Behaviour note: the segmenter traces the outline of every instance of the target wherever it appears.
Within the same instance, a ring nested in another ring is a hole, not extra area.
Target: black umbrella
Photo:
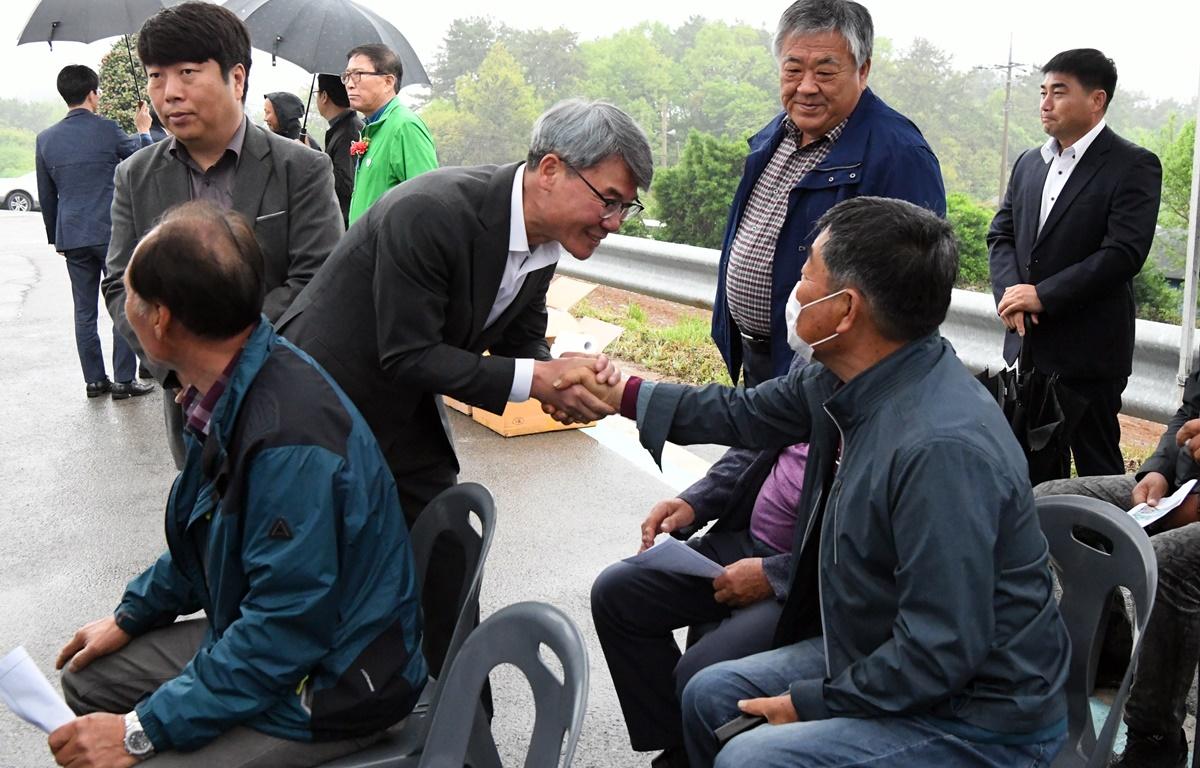
[[[313,87],[318,73],[339,73],[344,70],[347,52],[356,46],[371,43],[382,43],[392,49],[400,59],[403,70],[401,86],[429,83],[428,75],[412,47],[395,26],[375,13],[349,0],[231,0],[224,5],[242,18],[249,30],[254,47],[272,53],[272,58],[282,58],[313,74]],[[308,109],[306,105],[305,128]]]
[[[1022,348],[1017,365],[992,374],[987,368],[976,377],[997,401],[1027,457],[1031,484],[1035,485],[1046,480],[1065,478],[1070,476],[1068,445],[1070,438],[1087,406],[1084,398],[1061,383],[1057,373],[1049,374],[1038,370],[1031,364],[1027,342]],[[1032,324],[1027,320],[1025,332],[1030,333]]]
[[[70,41],[88,43],[112,37],[124,35],[132,77],[140,100],[142,96],[128,35],[138,31],[146,20],[163,8],[180,4],[181,0],[42,0],[32,13],[18,40],[18,44],[45,42],[52,48],[55,41]]]

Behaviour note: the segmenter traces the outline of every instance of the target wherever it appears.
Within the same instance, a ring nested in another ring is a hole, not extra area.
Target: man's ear
[[[862,294],[853,288],[848,288],[845,294],[848,298],[848,309],[834,330],[839,334],[845,334],[855,326],[861,323],[866,312],[866,306]]]
[[[238,63],[231,68],[229,74],[231,81],[234,86],[234,94],[237,99],[244,102],[244,97],[246,78],[246,69],[242,63]]]
[[[161,342],[171,330],[173,319],[171,312],[166,305],[155,303],[151,309],[151,321],[154,331],[156,340]]]
[[[560,173],[565,167],[563,161],[555,153],[547,153],[539,162],[535,170],[539,188],[549,192],[557,183]]]

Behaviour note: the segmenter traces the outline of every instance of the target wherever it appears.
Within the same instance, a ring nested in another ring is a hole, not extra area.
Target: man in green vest
[[[410,178],[437,167],[434,143],[428,129],[416,114],[401,104],[397,95],[401,87],[402,65],[394,50],[383,44],[365,44],[352,49],[348,54],[347,70],[341,76],[352,108],[362,113],[366,123],[360,141],[353,143],[350,150],[357,162],[349,215],[350,225],[389,189]]]

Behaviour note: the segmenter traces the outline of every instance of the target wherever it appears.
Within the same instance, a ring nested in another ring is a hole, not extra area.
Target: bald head
[[[126,271],[130,298],[168,308],[174,320],[195,336],[213,340],[233,338],[257,323],[262,310],[264,291],[262,254],[251,228],[239,214],[219,208],[205,201],[193,201],[171,209],[159,224],[144,237],[135,250]]]

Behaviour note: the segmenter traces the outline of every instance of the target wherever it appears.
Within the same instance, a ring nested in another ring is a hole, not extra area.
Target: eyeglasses
[[[361,82],[361,77],[365,75],[374,76],[386,76],[390,73],[386,73],[375,71],[345,71],[340,76],[340,80],[343,85],[353,82],[356,86]]]
[[[607,219],[615,215],[619,215],[619,220],[623,222],[636,215],[640,214],[644,209],[644,205],[636,198],[631,202],[626,202],[619,199],[606,197],[583,176],[580,171],[569,163],[563,161],[566,166],[579,177],[604,206],[600,219]]]

